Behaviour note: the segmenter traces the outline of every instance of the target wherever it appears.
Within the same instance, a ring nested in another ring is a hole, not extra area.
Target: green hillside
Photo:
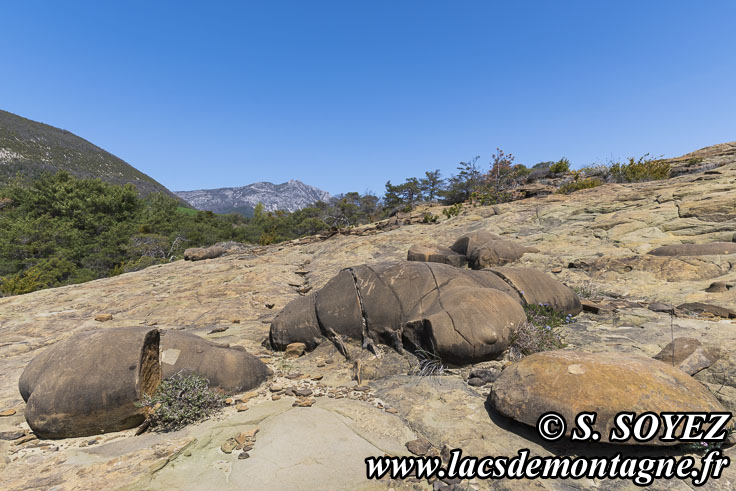
[[[68,131],[27,119],[5,111],[0,110],[0,185],[6,184],[18,174],[28,181],[38,178],[44,171],[49,172],[66,171],[79,178],[99,178],[108,183],[119,185],[130,183],[134,185],[143,196],[157,191],[173,196],[169,190],[153,179],[117,157]]]

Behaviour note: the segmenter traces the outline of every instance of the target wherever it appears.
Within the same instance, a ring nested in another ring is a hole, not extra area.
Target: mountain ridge
[[[19,174],[23,178],[30,180],[37,178],[44,172],[66,171],[78,178],[99,178],[112,184],[121,185],[132,183],[144,195],[159,192],[175,197],[173,193],[163,185],[118,157],[72,132],[14,114],[0,109],[0,184],[8,182]]]
[[[277,184],[265,181],[258,182],[238,187],[228,187],[187,191],[174,191],[175,195],[191,204],[196,209],[218,213],[230,213],[235,212],[250,216],[258,203],[263,203],[265,211],[273,211],[280,210],[292,212],[311,205],[318,201],[328,201],[331,195],[327,192],[298,180],[292,179],[283,183]]]

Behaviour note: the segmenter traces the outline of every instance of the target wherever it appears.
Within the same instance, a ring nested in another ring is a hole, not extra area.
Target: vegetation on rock
[[[207,379],[197,374],[184,374],[180,373],[162,381],[154,396],[144,395],[140,406],[146,408],[148,415],[147,419],[151,427],[164,431],[177,430],[189,424],[195,423],[206,419],[225,404],[225,397],[216,391],[209,388]]]

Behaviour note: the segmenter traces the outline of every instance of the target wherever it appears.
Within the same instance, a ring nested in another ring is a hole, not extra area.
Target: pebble
[[[16,409],[12,408],[4,410],[1,412],[0,413],[0,417],[4,417],[11,416],[16,414]]]
[[[248,459],[250,456],[247,452],[243,451],[238,455],[238,459],[241,460]]]
[[[112,320],[113,318],[112,314],[108,313],[102,313],[104,314],[99,314],[95,316],[94,320],[100,322],[104,322]]]
[[[280,400],[281,398],[281,396],[277,394],[273,394],[272,396],[272,400],[275,401]]]
[[[483,379],[476,377],[474,377],[469,379],[467,383],[471,386],[478,387],[485,385],[486,383]]]
[[[295,395],[299,397],[305,397],[309,396],[313,394],[313,390],[306,388],[299,388],[294,391]]]
[[[247,405],[242,403],[236,405],[236,410],[239,412],[247,411],[249,409]]]
[[[284,390],[282,386],[277,384],[272,384],[269,388],[270,391],[273,392],[278,392]]]
[[[228,454],[232,453],[235,448],[237,447],[238,443],[235,439],[231,438],[227,440],[221,445],[221,449],[224,453]]]
[[[423,438],[419,438],[405,443],[405,447],[412,453],[419,456],[423,456],[427,454],[432,447],[431,443],[427,440]]]

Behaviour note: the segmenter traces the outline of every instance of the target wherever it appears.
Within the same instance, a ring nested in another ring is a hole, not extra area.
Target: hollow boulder
[[[33,432],[41,438],[59,438],[85,436],[130,428],[139,425],[144,419],[143,409],[137,406],[144,394],[153,394],[162,378],[159,356],[160,333],[157,329],[137,328],[117,328],[100,330],[73,336],[52,346],[34,358],[25,369],[19,380],[19,390],[26,403],[25,417]]]
[[[531,426],[536,426],[539,417],[550,411],[558,412],[568,423],[567,436],[574,425],[576,414],[585,411],[593,411],[598,414],[593,429],[601,435],[600,442],[607,442],[617,414],[623,411],[634,412],[638,415],[648,411],[657,412],[714,412],[725,411],[717,399],[699,382],[675,367],[644,356],[615,353],[589,353],[561,350],[533,354],[506,368],[495,382],[489,398],[493,407],[504,415]],[[673,445],[655,438],[644,444],[653,445]],[[632,438],[627,444],[638,444]]]

